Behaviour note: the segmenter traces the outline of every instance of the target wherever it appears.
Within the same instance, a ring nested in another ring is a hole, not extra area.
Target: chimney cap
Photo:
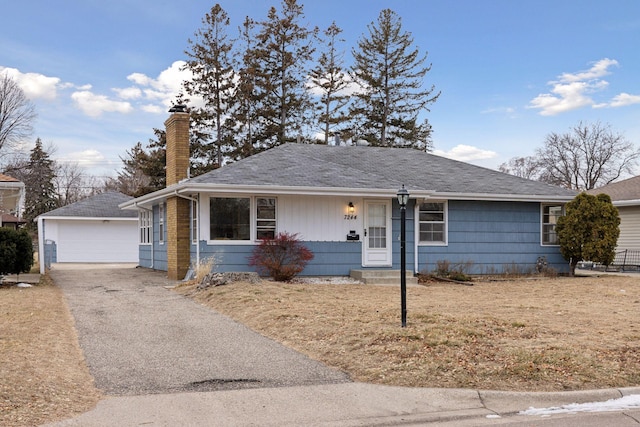
[[[172,106],[169,110],[170,113],[183,112],[187,112],[187,106],[183,104],[179,104]]]

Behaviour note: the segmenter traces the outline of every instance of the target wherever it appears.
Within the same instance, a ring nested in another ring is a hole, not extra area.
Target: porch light
[[[406,208],[409,198],[410,195],[408,191],[403,184],[401,189],[397,191],[397,198],[400,205],[401,210],[402,209]]]
[[[353,214],[355,212],[355,208],[353,203],[351,202],[349,202],[348,205],[348,210],[349,214]]]
[[[405,225],[406,219],[406,208],[410,194],[403,184],[401,189],[397,191],[397,196],[400,207],[401,214],[400,247],[401,259],[400,266],[401,270],[400,274],[401,278],[401,327],[406,327],[407,310],[406,307],[406,229]]]

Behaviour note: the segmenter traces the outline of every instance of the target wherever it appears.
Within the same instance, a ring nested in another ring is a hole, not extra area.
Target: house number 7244
[[[344,217],[345,220],[355,220],[357,219],[357,215],[351,214],[345,214]]]

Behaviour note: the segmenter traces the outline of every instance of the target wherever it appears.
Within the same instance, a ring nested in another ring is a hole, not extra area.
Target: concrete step
[[[364,270],[350,270],[350,277],[360,281],[365,284],[382,285],[400,285],[400,270],[377,270],[368,269]],[[418,280],[411,271],[406,271],[406,284],[418,284]]]

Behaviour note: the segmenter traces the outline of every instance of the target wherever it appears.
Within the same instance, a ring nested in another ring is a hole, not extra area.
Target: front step
[[[352,269],[349,276],[365,284],[378,285],[400,285],[401,270],[372,270],[374,269],[357,270]],[[412,271],[406,271],[406,285],[418,285],[418,279],[414,276]]]

